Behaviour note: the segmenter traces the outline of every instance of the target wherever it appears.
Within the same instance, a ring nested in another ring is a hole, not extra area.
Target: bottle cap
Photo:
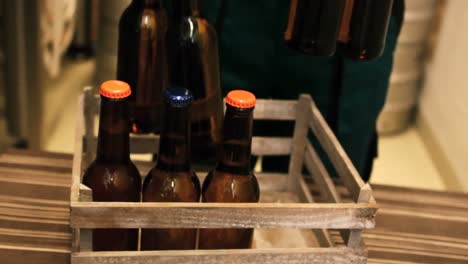
[[[122,99],[128,97],[131,93],[130,85],[125,82],[116,80],[110,80],[101,84],[100,89],[100,94],[103,96],[107,98],[116,99]]]
[[[167,89],[166,89],[164,97],[165,97],[165,101],[174,107],[185,107],[189,105],[193,100],[193,95],[191,91],[187,89],[180,87],[171,87]]]
[[[225,100],[227,104],[237,108],[251,108],[255,107],[256,103],[256,98],[254,94],[250,92],[243,90],[236,90],[229,92]]]

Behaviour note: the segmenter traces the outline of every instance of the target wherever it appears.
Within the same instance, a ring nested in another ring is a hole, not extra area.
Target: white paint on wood
[[[71,202],[71,226],[83,228],[169,228],[183,227],[190,228],[256,228],[263,227],[267,228],[280,227],[312,228],[353,229],[365,229],[374,227],[374,215],[377,207],[369,204],[309,204],[299,203],[295,204],[257,203],[156,203],[91,202],[83,203]]]
[[[216,264],[220,263],[239,264],[251,263],[260,264],[311,264],[315,263],[320,264],[332,264],[366,263],[366,258],[363,252],[359,250],[354,250],[342,247],[336,248],[317,248],[295,249],[261,249],[239,250],[219,250],[175,251],[158,251],[136,252],[107,252],[85,253],[72,253],[72,262],[75,264],[94,264],[98,263],[117,264],[164,264],[170,263],[185,264]]]

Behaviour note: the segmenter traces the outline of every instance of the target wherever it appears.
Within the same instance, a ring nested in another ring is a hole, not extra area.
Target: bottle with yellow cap
[[[86,170],[83,179],[83,184],[89,187],[92,191],[94,201],[119,202],[140,202],[141,177],[137,169],[130,159],[129,148],[129,118],[127,100],[131,93],[130,87],[127,83],[120,81],[107,81],[100,86],[101,103],[97,150],[96,158]],[[93,251],[120,251],[137,250],[138,240],[138,229],[97,229],[93,231]]]
[[[260,192],[257,180],[251,169],[251,149],[253,118],[253,111],[255,106],[256,100],[255,96],[250,92],[241,90],[236,90],[229,93],[226,98],[227,107],[224,121],[222,147],[221,157],[215,169],[208,174],[203,184],[202,193],[202,202],[255,203],[259,201]],[[252,243],[253,229],[201,229],[199,237],[199,249],[235,249],[250,248]]]

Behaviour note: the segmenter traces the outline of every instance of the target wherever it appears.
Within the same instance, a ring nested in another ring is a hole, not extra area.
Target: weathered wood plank
[[[320,143],[346,187],[355,201],[358,199],[361,187],[365,184],[361,177],[331,129],[316,106],[313,101],[310,105],[310,114],[311,118],[309,124],[314,134],[318,139]]]
[[[304,156],[305,146],[307,141],[308,127],[307,125],[308,121],[308,105],[310,104],[311,100],[310,96],[304,95],[299,96],[299,101],[296,108],[297,108],[295,125],[293,137],[291,144],[291,151],[289,167],[288,171],[289,173],[289,178],[288,187],[289,191],[297,193],[301,193],[299,183],[299,181],[302,177],[302,171]],[[309,192],[307,189],[307,193]]]
[[[424,251],[436,253],[443,253],[448,254],[463,255],[468,256],[468,244],[448,243],[447,242],[433,241],[427,238],[423,239],[419,239],[400,237],[396,236],[386,235],[366,234],[365,232],[364,237],[366,243],[369,247],[385,245],[387,247],[405,249],[412,249],[420,251]]]
[[[344,237],[348,247],[354,248],[358,248],[363,246],[362,233],[362,229],[353,229],[349,230],[345,230],[342,234]],[[361,187],[359,195],[357,202],[360,203],[371,203],[375,205],[376,204],[375,200],[372,195],[372,190],[369,184],[368,183]]]
[[[69,262],[69,257],[70,253],[68,250],[52,249],[48,248],[24,247],[14,246],[0,245],[0,254],[2,263],[15,264],[33,263],[36,264],[61,264]]]
[[[291,151],[291,145],[292,139],[285,137],[252,137],[252,155],[264,155],[268,156],[283,155],[289,155]],[[142,135],[138,134],[130,134],[130,152],[133,154],[140,154],[157,153],[159,150],[159,135],[149,134]],[[92,140],[94,141],[93,146],[98,141],[95,135]]]
[[[87,252],[92,251],[92,230],[88,229],[83,229],[75,228],[72,232],[73,236],[72,243],[71,248],[72,246],[72,252]],[[79,202],[92,202],[92,190],[86,186],[80,183],[79,198]]]
[[[468,217],[462,217],[446,214],[445,215],[426,213],[422,213],[415,209],[410,210],[404,209],[388,209],[384,207],[379,212],[376,218],[380,225],[385,227],[388,230],[423,234],[435,236],[444,236],[464,239],[468,237]]]
[[[80,202],[91,202],[92,200],[92,190],[83,184],[80,184],[79,191],[80,196],[79,199]]]
[[[318,263],[322,264],[341,263],[345,264],[354,263],[366,263],[366,259],[363,252],[341,247],[339,248],[317,248],[295,249],[262,249],[240,250],[216,250],[178,251],[159,251],[137,252],[106,252],[84,253],[72,253],[72,262],[75,264],[94,264],[98,263],[119,264],[129,263],[136,264],[156,264],[160,263],[195,264],[216,264],[220,263],[239,264],[251,263],[260,264],[282,264],[286,263],[293,264],[305,264]]]
[[[254,113],[254,119],[259,120],[295,120],[296,116],[296,109],[297,101],[291,100],[277,100],[257,99],[256,105]]]
[[[298,180],[297,186],[298,190],[298,197],[300,197],[300,201],[306,203],[313,203],[315,202],[303,177],[301,176]],[[311,230],[313,231],[316,237],[319,242],[321,247],[331,247],[335,246],[330,236],[330,235],[326,229],[315,229]]]
[[[305,165],[320,190],[321,195],[323,200],[332,203],[340,203],[341,201],[340,197],[330,176],[319,156],[312,146],[310,142],[307,142],[306,150],[304,159]]]
[[[80,125],[84,125],[83,130],[85,136],[83,141],[86,154],[82,162],[82,166],[88,166],[92,162],[95,157],[97,143],[94,137],[95,124],[94,123],[95,117],[98,112],[98,105],[94,103],[94,97],[95,95],[93,87],[84,87],[84,92],[83,107],[80,113],[82,113],[83,117],[84,124],[83,123]]]
[[[3,179],[3,177],[0,181],[1,189],[0,194],[4,196],[16,196],[30,198],[34,198],[54,200],[64,200],[70,197],[70,192],[69,185],[65,184],[45,183],[38,180],[36,181],[28,180]]]
[[[314,203],[314,200],[304,180],[302,173],[302,169],[304,162],[304,157],[306,144],[308,141],[307,137],[308,131],[308,127],[309,113],[308,109],[311,99],[309,95],[300,95],[296,108],[296,113],[294,133],[292,143],[292,148],[289,169],[289,178],[288,187],[289,191],[296,193],[300,198],[301,201],[307,203]],[[326,229],[313,229],[314,232],[322,248],[323,247],[333,247],[334,245]]]
[[[35,208],[35,207],[48,208],[47,210],[65,211],[69,213],[69,201],[67,200],[59,201],[61,200],[49,200],[37,198],[27,198],[15,196],[0,195],[0,203],[7,204],[12,202],[15,206],[22,207],[20,206]]]
[[[22,230],[12,229],[0,228],[0,245],[25,246],[44,247],[42,246],[46,245],[51,248],[59,249],[68,250],[70,246],[70,233],[48,232],[32,230]]]
[[[84,98],[85,94],[79,96],[77,106],[77,110],[75,134],[75,141],[73,161],[72,174],[72,179],[70,195],[70,202],[78,202],[80,198],[80,190],[82,170],[83,150],[83,136],[85,132],[84,127],[84,116],[85,112],[84,107]],[[71,251],[76,252],[80,251],[80,229],[72,229]],[[68,261],[71,261],[70,257],[68,257]]]
[[[212,203],[122,203],[118,202],[112,203],[93,202],[83,203],[71,203],[71,226],[75,228],[139,228],[175,228],[179,227],[192,228],[256,228],[263,227],[267,228],[278,227],[311,228],[322,228],[345,229],[351,228],[362,229],[373,228],[375,223],[373,219],[376,210],[375,206],[367,204],[301,204],[251,203],[228,204]]]
[[[62,169],[69,170],[72,163],[69,155],[61,155],[56,158],[51,158],[43,156],[31,156],[27,150],[22,152],[14,152],[15,154],[11,153],[7,153],[0,155],[0,163],[3,166],[9,164],[15,165],[20,167],[20,168],[24,167],[28,168],[29,167],[33,167],[42,166],[49,169]]]
[[[446,263],[463,264],[468,263],[468,256],[452,254],[434,252],[424,251],[412,249],[403,249],[387,247],[384,245],[379,246],[373,246],[369,248],[369,258],[378,259],[392,260],[397,259],[403,261],[407,261],[411,263]]]
[[[46,210],[41,210],[36,207],[36,209],[25,208],[21,208],[10,206],[5,206],[0,203],[0,215],[5,216],[30,218],[41,219],[64,220],[68,221],[69,217],[69,213],[66,211],[61,211],[61,212]]]
[[[252,155],[263,156],[288,155],[291,153],[292,138],[274,137],[252,137]]]
[[[25,169],[1,168],[0,171],[0,179],[7,181],[22,182],[20,181],[31,182],[42,182],[45,184],[55,184],[53,185],[59,184],[63,186],[70,186],[71,179],[70,177],[70,173],[58,173],[53,171],[49,172]]]
[[[79,154],[84,152],[83,151],[84,119],[83,114],[84,95],[80,95],[78,99],[77,108],[77,114],[76,119],[77,119],[75,131],[75,141],[74,152],[75,154],[73,158],[72,177],[71,189],[70,196],[70,201],[75,202],[79,200],[79,186],[81,182],[82,167],[82,163],[83,155]]]
[[[312,146],[310,142],[308,142],[306,147],[305,158],[305,164],[307,169],[312,176],[314,180],[319,188],[323,201],[330,203],[340,203],[341,201],[340,197],[330,176],[323,163],[318,155]],[[340,230],[340,234],[343,240],[344,241],[348,241],[351,231],[349,230]],[[354,237],[352,241],[356,241]],[[357,247],[354,244],[353,247]]]
[[[69,232],[70,226],[69,228],[69,223],[68,219],[66,220],[37,219],[25,218],[26,217],[3,216],[0,215],[0,224],[3,228],[7,228],[21,230],[31,230],[51,232]]]

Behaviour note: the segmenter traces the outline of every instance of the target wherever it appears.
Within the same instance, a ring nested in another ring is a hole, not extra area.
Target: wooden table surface
[[[69,187],[71,179],[72,156],[67,154],[57,154],[16,150],[9,150],[0,156],[0,263],[10,264],[29,263],[42,264],[69,263],[70,246],[69,211]],[[468,263],[468,194],[428,191],[378,185],[373,185],[374,194],[380,208],[376,220],[378,228],[364,232],[365,241],[369,251],[369,263],[393,263],[397,264],[410,263]],[[332,232],[337,244],[342,243],[336,232]],[[343,187],[341,191],[345,195]]]

